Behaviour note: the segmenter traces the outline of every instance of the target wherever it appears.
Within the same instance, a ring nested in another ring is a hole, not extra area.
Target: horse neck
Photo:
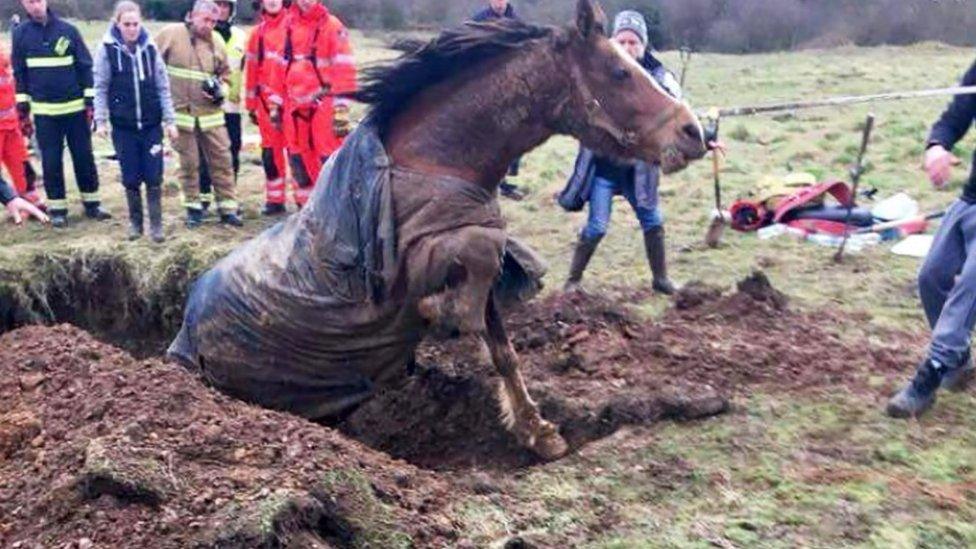
[[[568,80],[549,44],[542,42],[488,61],[420,94],[405,111],[393,119],[387,134],[386,144],[394,164],[433,174],[451,175],[493,190],[506,174],[509,165],[519,157],[542,143],[555,133],[552,121],[569,94]]]

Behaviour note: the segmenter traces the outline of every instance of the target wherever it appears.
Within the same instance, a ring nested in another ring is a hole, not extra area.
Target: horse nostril
[[[682,127],[682,131],[689,137],[699,142],[703,140],[703,136],[701,132],[700,127],[696,124],[689,123]]]

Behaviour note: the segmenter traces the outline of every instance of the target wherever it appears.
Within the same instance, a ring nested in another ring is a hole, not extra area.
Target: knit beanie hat
[[[644,17],[638,12],[631,10],[626,10],[621,12],[615,17],[613,35],[616,36],[619,32],[627,30],[636,34],[645,46],[648,42],[648,32],[646,23]]]

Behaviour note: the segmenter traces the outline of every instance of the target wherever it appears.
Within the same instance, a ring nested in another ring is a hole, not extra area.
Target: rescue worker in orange
[[[283,73],[285,65],[285,46],[288,33],[285,22],[290,0],[261,0],[255,2],[255,9],[260,10],[261,20],[249,36],[245,58],[245,79],[246,85],[245,106],[251,120],[259,129],[262,145],[262,162],[266,178],[266,199],[262,214],[268,216],[279,215],[286,212],[286,196],[287,168],[286,143],[282,125],[283,97],[276,92],[275,77]]]
[[[0,42],[0,160],[10,177],[17,195],[42,208],[43,203],[36,190],[36,175],[29,163],[24,135],[21,130],[21,121],[17,111],[15,82],[13,76],[10,57],[5,45]]]
[[[295,0],[284,23],[287,30],[285,75],[279,81],[279,93],[285,96],[284,127],[292,175],[298,186],[296,201],[303,206],[311,193],[322,166],[327,158],[341,146],[344,138],[351,130],[350,101],[343,97],[356,91],[356,72],[348,30],[319,0]]]

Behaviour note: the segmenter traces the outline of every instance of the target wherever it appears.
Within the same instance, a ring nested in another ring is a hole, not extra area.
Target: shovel
[[[727,221],[721,203],[720,172],[720,163],[719,152],[717,149],[712,152],[715,200],[715,211],[713,212],[711,221],[705,237],[706,246],[713,249],[718,247],[727,224]]]

